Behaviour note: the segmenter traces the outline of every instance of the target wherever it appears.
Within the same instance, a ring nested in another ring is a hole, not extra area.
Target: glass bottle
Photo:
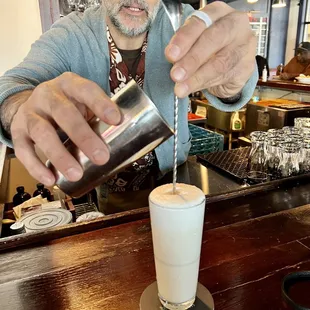
[[[279,66],[279,74],[283,73],[284,67],[285,66],[281,63]]]
[[[25,192],[24,186],[20,186],[16,188],[17,193],[15,194],[13,198],[13,202],[14,206],[17,206],[30,199],[31,199],[31,195],[29,193]]]
[[[278,170],[281,177],[287,177],[291,176],[296,175],[300,172],[299,161],[300,154],[301,148],[301,143],[299,142],[282,142],[280,145],[280,161]]]
[[[262,80],[263,82],[267,82],[268,80],[268,73],[266,65],[265,64],[262,74]]]
[[[33,197],[35,197],[39,195],[43,196],[42,197],[42,198],[46,198],[49,201],[51,201],[51,193],[48,189],[44,187],[44,184],[38,183],[37,186],[37,190],[33,193]]]

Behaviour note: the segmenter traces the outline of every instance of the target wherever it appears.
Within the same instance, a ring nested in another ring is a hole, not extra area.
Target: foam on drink
[[[167,309],[186,309],[194,303],[197,288],[202,234],[204,220],[205,200],[205,196],[203,192],[195,186],[184,184],[177,184],[177,193],[173,195],[173,188],[172,184],[168,184],[159,187],[152,191],[149,197],[153,241],[156,271],[159,294],[161,301]]]

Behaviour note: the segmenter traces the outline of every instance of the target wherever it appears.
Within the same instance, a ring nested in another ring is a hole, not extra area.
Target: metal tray
[[[197,158],[200,163],[210,166],[214,168],[220,172],[225,174],[232,178],[239,183],[242,184],[246,178],[247,173],[246,172],[247,165],[248,161],[248,157],[250,152],[251,147],[242,147],[242,148],[212,153],[204,155],[198,155]]]

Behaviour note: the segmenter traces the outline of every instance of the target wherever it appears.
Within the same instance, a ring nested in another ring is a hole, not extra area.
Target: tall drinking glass
[[[278,167],[280,160],[280,145],[283,141],[282,136],[272,136],[274,137],[270,137],[265,141],[266,149],[265,147],[266,153],[266,164],[268,172],[273,178],[277,178],[278,177],[277,172],[278,174]]]
[[[248,160],[248,171],[265,171],[266,169],[266,161],[265,154],[266,156],[265,147],[265,142],[267,137],[267,133],[265,132],[259,131],[255,131],[250,134],[251,144],[252,142],[252,144]]]
[[[295,118],[294,121],[294,126],[298,128],[301,128],[305,126],[306,124],[306,127],[309,123],[310,125],[310,118],[308,117],[297,117],[299,118]]]
[[[203,192],[195,186],[184,184],[177,184],[177,193],[173,194],[173,188],[172,183],[155,188],[151,193],[149,197],[149,201],[155,262],[159,298],[161,303],[166,309],[181,310],[189,309],[194,303],[196,296],[201,248],[205,206],[205,196]]]
[[[280,160],[279,167],[278,167],[280,175],[283,177],[287,177],[299,174],[300,170],[300,161],[301,153],[300,155],[301,147],[301,143],[299,142],[284,142],[280,144],[281,159],[280,157]]]
[[[281,129],[269,129],[267,132],[267,138],[271,138],[276,137],[284,136],[284,131]]]
[[[310,134],[310,121],[309,123],[304,123],[302,128],[301,126],[302,134],[303,135],[305,135]]]
[[[300,134],[293,133],[291,134],[285,134],[283,138],[283,141],[286,142],[295,142],[302,143],[303,139],[303,136]]]
[[[301,149],[301,156],[300,169],[302,173],[309,173],[310,171],[310,139],[305,139],[302,144]]]
[[[302,132],[301,128],[289,126],[287,126],[283,127],[283,129],[284,133],[288,135],[291,134],[301,134]]]

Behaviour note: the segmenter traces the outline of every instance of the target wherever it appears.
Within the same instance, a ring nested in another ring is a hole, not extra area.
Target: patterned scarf
[[[152,152],[147,154],[134,163],[123,172],[119,173],[107,182],[109,193],[114,192],[135,191],[149,187],[149,180],[151,179],[149,176],[153,171],[156,161],[154,152]],[[107,36],[110,54],[110,74],[109,79],[111,94],[116,94],[121,89],[133,78],[129,72],[126,64],[123,60],[122,56],[115,43],[107,26]],[[141,88],[143,87],[145,70],[145,55],[147,47],[147,36],[143,43],[141,51],[141,55],[137,69],[136,75],[134,78],[137,83]]]
[[[122,56],[117,47],[111,35],[108,26],[107,29],[107,37],[109,46],[110,58],[110,75],[109,79],[111,92],[114,95],[121,89],[133,78],[130,73],[125,63],[122,58]],[[134,79],[141,88],[143,88],[145,69],[145,55],[147,47],[147,35],[142,46],[140,60],[137,69],[136,75]]]

